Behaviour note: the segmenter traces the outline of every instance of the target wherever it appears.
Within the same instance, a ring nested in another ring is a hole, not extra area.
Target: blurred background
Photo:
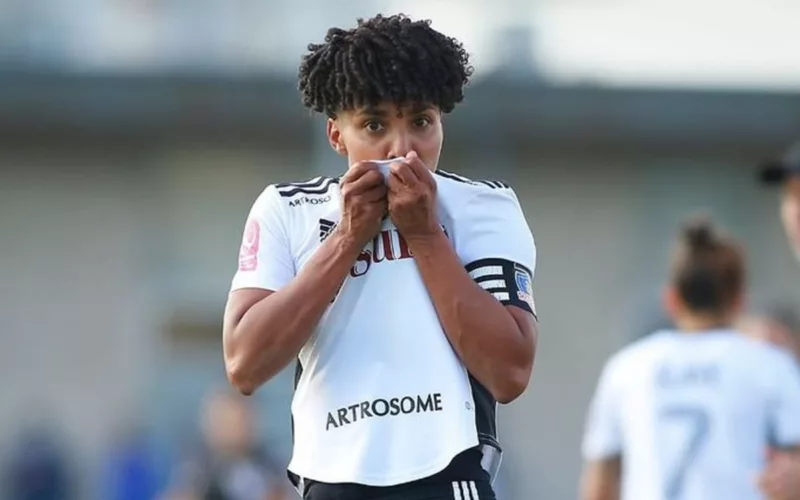
[[[306,44],[321,41],[329,26],[353,27],[356,18],[399,12],[432,19],[434,27],[462,40],[473,55],[477,75],[463,106],[448,118],[442,168],[468,176],[500,178],[515,186],[540,250],[534,289],[541,321],[540,347],[531,386],[522,399],[500,410],[501,439],[507,450],[498,487],[502,499],[574,499],[580,467],[579,445],[587,405],[603,362],[610,353],[660,324],[659,294],[675,229],[684,216],[703,209],[748,246],[753,296],[800,300],[800,272],[779,225],[777,194],[756,185],[754,165],[800,138],[800,3],[790,0],[530,0],[526,1],[352,0],[345,2],[269,0],[0,0],[0,376],[0,480],[5,500],[145,500],[203,477],[224,450],[258,447],[222,479],[270,500],[279,498],[291,446],[290,421],[291,375],[288,371],[245,401],[227,394],[221,355],[221,318],[248,208],[266,184],[340,172],[346,167],[328,148],[322,121],[302,109],[296,89],[296,70]]]

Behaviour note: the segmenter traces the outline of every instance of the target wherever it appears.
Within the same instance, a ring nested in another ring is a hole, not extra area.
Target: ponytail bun
[[[716,232],[713,225],[707,217],[696,217],[687,222],[684,226],[681,233],[681,238],[688,248],[694,251],[708,250],[714,248],[718,242]]]
[[[744,291],[745,283],[745,273],[743,253],[738,244],[716,230],[708,217],[693,217],[683,224],[678,236],[679,245],[674,256],[671,282],[686,307],[693,313],[726,317],[737,307],[738,299]]]

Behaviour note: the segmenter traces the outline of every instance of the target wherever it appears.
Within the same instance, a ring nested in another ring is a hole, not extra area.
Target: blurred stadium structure
[[[543,329],[533,383],[524,398],[500,412],[507,453],[503,472],[509,499],[573,499],[579,470],[579,442],[587,402],[604,357],[652,323],[670,240],[679,218],[696,209],[705,209],[748,244],[754,293],[800,298],[796,265],[782,238],[774,195],[756,188],[752,166],[763,156],[776,154],[800,133],[800,33],[792,25],[800,16],[797,2],[761,1],[730,7],[721,2],[585,2],[305,1],[209,0],[0,0],[0,371],[6,381],[0,393],[0,464],[12,459],[16,437],[39,422],[58,432],[81,498],[103,498],[103,464],[120,428],[143,428],[155,454],[161,483],[184,443],[197,439],[197,413],[203,393],[225,381],[219,348],[221,315],[248,206],[268,183],[339,171],[345,167],[328,149],[321,122],[301,108],[293,79],[304,45],[322,38],[326,29],[383,11],[431,17],[437,28],[462,39],[475,54],[476,78],[464,105],[448,118],[444,167],[469,176],[502,178],[514,184],[536,236],[540,259],[534,286]],[[281,460],[289,459],[289,372],[258,392],[261,434]],[[724,16],[726,23],[712,24],[706,14]]]

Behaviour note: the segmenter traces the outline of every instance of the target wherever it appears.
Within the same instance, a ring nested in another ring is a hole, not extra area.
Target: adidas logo
[[[335,222],[328,220],[324,219],[320,219],[319,222],[320,231],[319,235],[320,239],[320,242],[323,242],[330,234],[337,225]]]

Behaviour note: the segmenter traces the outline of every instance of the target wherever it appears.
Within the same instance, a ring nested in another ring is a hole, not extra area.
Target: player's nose
[[[413,146],[410,134],[400,132],[395,134],[391,141],[387,159],[401,158],[406,156],[409,152],[413,150]]]

